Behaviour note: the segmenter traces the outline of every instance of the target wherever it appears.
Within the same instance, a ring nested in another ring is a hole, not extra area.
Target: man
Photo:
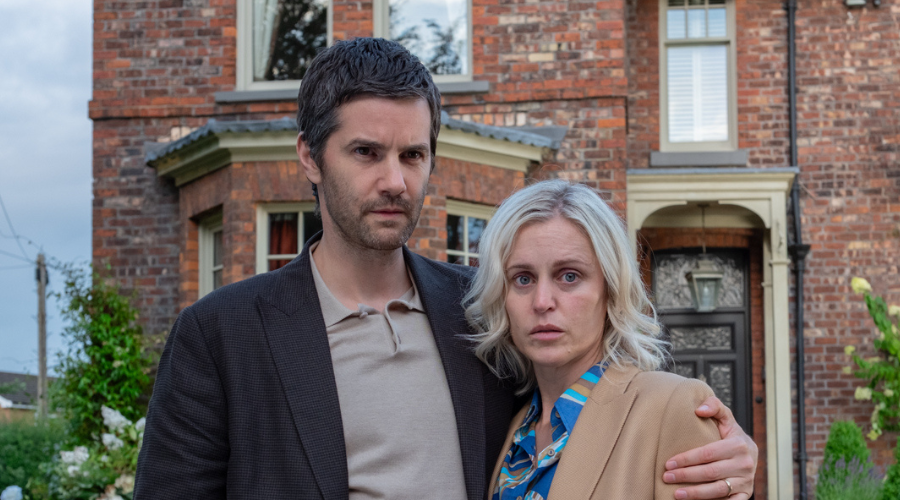
[[[297,152],[304,172],[317,188],[324,230],[286,267],[219,289],[179,314],[162,356],[138,466],[135,499],[167,498],[414,499],[481,499],[516,405],[511,389],[497,380],[474,356],[461,334],[468,330],[460,303],[470,275],[467,269],[418,257],[403,246],[416,225],[433,165],[440,122],[440,96],[425,67],[399,44],[381,39],[359,39],[337,43],[316,58],[304,78],[299,97]],[[718,498],[733,488],[737,499],[749,498],[755,466],[755,448],[715,399],[706,413],[716,413],[727,439],[675,458],[670,483],[726,479],[681,490],[682,498]],[[713,466],[685,467],[719,459]]]

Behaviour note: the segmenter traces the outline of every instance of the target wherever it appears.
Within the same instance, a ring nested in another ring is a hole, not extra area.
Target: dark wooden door
[[[653,282],[654,300],[667,337],[672,345],[672,360],[667,369],[683,376],[701,379],[711,387],[719,398],[732,410],[737,421],[749,435],[752,431],[752,416],[750,382],[750,354],[748,280],[746,253],[738,250],[708,250],[707,254],[724,270],[725,276],[717,308],[714,312],[700,313],[693,310],[685,276],[701,254],[695,249],[680,249],[675,251],[655,252],[653,262],[654,277]]]

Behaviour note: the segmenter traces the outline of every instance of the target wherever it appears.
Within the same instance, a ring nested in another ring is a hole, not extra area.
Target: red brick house
[[[179,310],[214,288],[284,265],[316,229],[311,190],[295,163],[294,100],[305,65],[318,46],[355,36],[391,36],[410,46],[432,70],[442,91],[444,108],[436,168],[411,249],[432,258],[474,263],[478,235],[494,206],[530,178],[562,177],[588,183],[603,192],[625,218],[649,286],[675,346],[676,371],[708,380],[761,448],[755,498],[795,498],[801,491],[797,441],[804,430],[807,482],[813,484],[830,423],[849,418],[865,425],[873,408],[852,399],[858,380],[842,373],[844,344],[871,353],[872,325],[861,301],[849,292],[850,277],[863,276],[892,303],[899,303],[900,178],[900,5],[890,1],[798,0],[795,21],[796,118],[792,127],[789,11],[781,0],[445,0],[419,3],[414,0],[176,0],[122,1],[95,0],[94,92],[89,111],[94,124],[94,261],[111,264],[113,277],[127,290],[137,289],[142,317],[149,332],[167,330]],[[683,275],[695,267],[703,246],[724,276],[715,311],[697,311]],[[796,330],[798,303],[803,311],[803,423],[798,417]],[[869,444],[880,467],[890,463],[893,434]],[[797,291],[797,261],[805,264],[802,293]]]

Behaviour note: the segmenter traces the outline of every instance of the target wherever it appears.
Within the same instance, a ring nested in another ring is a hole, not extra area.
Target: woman
[[[524,499],[672,499],[677,486],[663,483],[666,459],[676,454],[719,439],[714,422],[694,416],[693,410],[713,393],[703,382],[657,371],[666,356],[665,342],[659,338],[660,329],[642,284],[638,267],[620,219],[592,189],[560,180],[540,182],[518,192],[503,203],[481,237],[480,266],[466,300],[468,318],[476,331],[476,353],[498,376],[516,379],[523,395],[534,388],[532,400],[514,419],[489,490],[493,500]]]

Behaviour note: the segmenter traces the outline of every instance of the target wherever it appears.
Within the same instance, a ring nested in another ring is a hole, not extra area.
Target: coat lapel
[[[415,281],[436,342],[448,383],[458,429],[467,493],[470,500],[484,498],[486,451],[485,447],[484,410],[484,367],[473,354],[471,343],[461,336],[470,332],[460,303],[468,283],[460,280],[460,276],[440,271],[438,267],[424,258],[414,254],[404,247],[406,261]]]
[[[635,367],[617,368],[613,366],[608,369],[593,390],[580,415],[570,438],[562,454],[548,497],[552,499],[590,498],[598,483],[633,405],[636,396],[635,392],[625,393],[628,384],[639,371]],[[602,439],[597,439],[598,433],[602,435]]]
[[[348,499],[348,476],[346,452],[340,408],[325,325],[311,271],[308,242],[299,256],[276,273],[274,286],[258,299],[258,305],[268,344],[303,447],[322,496],[326,500]]]

